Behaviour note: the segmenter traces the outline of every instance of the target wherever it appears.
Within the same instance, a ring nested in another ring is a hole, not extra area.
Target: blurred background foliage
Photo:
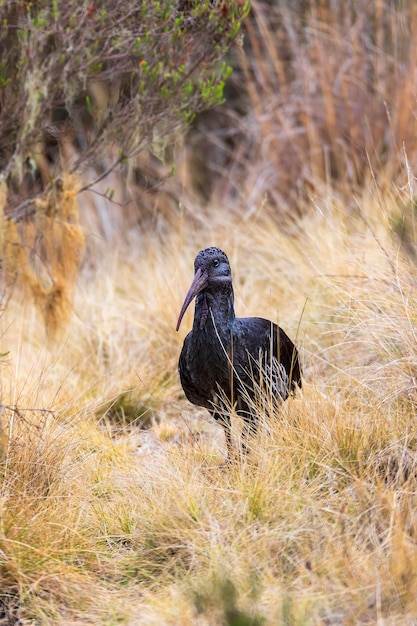
[[[140,221],[154,208],[157,191],[178,203],[187,192],[198,202],[236,203],[245,209],[267,198],[278,216],[299,213],[306,199],[321,185],[330,183],[349,197],[353,187],[364,185],[371,177],[380,180],[387,173],[403,182],[415,164],[417,147],[416,119],[417,7],[414,1],[382,0],[339,3],[329,0],[253,1],[242,29],[243,39],[226,52],[237,36],[246,8],[240,2],[196,3],[184,1],[118,3],[90,0],[81,3],[26,1],[2,3],[0,16],[3,26],[0,37],[0,177],[9,183],[8,207],[13,206],[15,219],[31,212],[21,201],[48,187],[61,173],[82,173],[85,186],[103,176],[105,196],[125,204],[121,212]],[[110,171],[115,169],[127,190],[121,198],[108,182]],[[192,123],[187,135],[176,130]]]
[[[87,165],[95,168],[97,176],[102,176],[155,143],[174,134],[176,129],[188,123],[196,113],[222,100],[223,84],[231,69],[216,64],[239,33],[240,21],[246,11],[243,4],[232,2],[215,3],[174,0],[143,2],[88,0],[82,2],[7,0],[0,7],[1,32],[0,37],[0,152],[1,180],[6,180],[12,193],[11,201],[20,199],[12,197],[34,191],[24,189],[35,181],[43,190],[62,172],[84,172]],[[12,218],[18,219],[32,213],[24,204],[13,211]]]
[[[3,2],[0,8],[0,178],[3,182],[4,213],[3,240],[14,244],[2,253],[15,276],[17,248],[26,249],[26,265],[46,268],[49,284],[59,282],[44,249],[43,221],[36,218],[61,192],[72,193],[79,209],[72,210],[73,223],[80,222],[87,233],[114,242],[126,242],[132,230],[165,232],[183,220],[200,222],[203,207],[219,206],[244,218],[261,211],[284,225],[298,220],[329,188],[342,200],[348,212],[356,211],[355,193],[372,184],[384,189],[393,186],[406,190],[406,199],[392,219],[392,227],[407,251],[414,255],[414,176],[417,153],[417,4],[411,0],[361,0],[341,3],[330,0],[267,0],[250,2],[250,7],[239,1],[199,2],[176,0],[131,3],[102,0]],[[79,236],[78,259],[85,242]]]
[[[382,181],[388,176],[400,184],[406,182],[416,163],[417,5],[411,1],[377,0],[339,3],[329,0],[265,1],[252,1],[250,14],[244,23],[244,49],[232,52],[235,71],[228,85],[226,104],[199,116],[190,137],[193,155],[204,154],[205,168],[200,160],[194,183],[206,198],[224,202],[236,197],[250,209],[266,196],[278,220],[284,215],[298,216],[305,208],[305,200],[329,185],[343,195],[347,203],[351,203],[352,191],[364,186],[373,178]]]

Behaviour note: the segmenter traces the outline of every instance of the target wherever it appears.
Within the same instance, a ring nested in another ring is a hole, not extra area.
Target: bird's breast
[[[197,388],[201,390],[204,395],[211,396],[218,391],[219,386],[226,391],[230,378],[230,338],[226,337],[218,336],[210,332],[210,327],[211,320],[208,320],[203,329],[194,330],[187,339],[187,347],[186,354],[187,368],[193,385]]]

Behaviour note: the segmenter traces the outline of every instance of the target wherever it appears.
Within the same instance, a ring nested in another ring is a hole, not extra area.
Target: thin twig
[[[20,408],[15,405],[8,405],[0,403],[0,410],[7,410],[13,413],[27,425],[33,426],[39,430],[42,428],[39,424],[35,424],[29,421],[23,414],[23,412],[29,412],[34,413],[38,412],[38,413],[50,415],[55,418],[55,414],[53,410],[42,408],[39,409],[35,408]]]

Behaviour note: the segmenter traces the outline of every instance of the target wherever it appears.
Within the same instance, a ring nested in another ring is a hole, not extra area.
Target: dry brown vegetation
[[[27,269],[14,286],[4,280],[1,335],[0,624],[173,625],[191,626],[413,624],[417,610],[417,440],[416,436],[417,318],[415,207],[415,75],[407,93],[390,94],[399,112],[407,109],[410,143],[389,153],[384,164],[372,159],[365,145],[357,148],[362,176],[352,180],[341,171],[334,179],[326,168],[310,171],[311,194],[304,185],[290,216],[280,187],[267,178],[256,186],[265,163],[273,164],[297,186],[296,170],[285,174],[285,155],[261,150],[278,132],[262,100],[247,113],[257,123],[260,161],[241,156],[248,181],[234,198],[223,189],[223,205],[216,191],[206,207],[192,203],[187,168],[179,166],[177,181],[143,200],[147,218],[137,227],[133,208],[119,207],[94,194],[79,195],[79,217],[72,199],[80,183],[70,178],[38,209],[38,222],[2,226],[3,278],[12,281],[18,263]],[[302,392],[287,402],[281,414],[270,415],[267,398],[259,410],[263,425],[247,458],[225,467],[223,430],[183,398],[176,369],[179,352],[193,313],[188,312],[179,335],[174,326],[192,274],[195,252],[207,245],[218,245],[229,254],[234,276],[237,315],[262,315],[280,323],[301,348],[305,379]],[[295,32],[302,15],[311,20],[310,44],[325,45],[317,33],[330,33],[342,52],[345,43],[333,5],[302,3],[304,14],[286,9],[288,33]],[[61,279],[74,298],[70,317],[46,316],[42,304]],[[403,38],[415,25],[415,6],[394,10],[390,3],[374,3],[392,29],[401,22]],[[246,58],[246,87],[257,93],[249,65],[267,63],[279,76],[282,62],[263,50]],[[252,28],[264,28],[266,4],[254,2]],[[357,86],[363,86],[363,68],[369,51],[356,48]],[[307,105],[330,128],[330,112],[315,101]],[[272,55],[273,32],[267,29],[262,43]],[[116,200],[125,183],[122,174],[113,180]],[[288,108],[295,97],[291,82],[287,84]],[[183,185],[180,208],[171,198]],[[347,148],[338,155],[338,162],[349,163]],[[306,150],[306,168],[314,163],[314,155]],[[383,127],[382,118],[375,117],[375,134]],[[87,251],[76,273],[84,243]],[[19,280],[31,289],[38,307]],[[296,64],[302,81],[305,67]]]
[[[251,15],[245,22],[245,54],[236,52],[236,70],[230,88],[231,109],[207,113],[200,124],[205,141],[217,157],[207,166],[211,176],[205,185],[197,178],[197,182],[218,201],[225,202],[232,194],[233,202],[238,198],[248,211],[254,210],[266,196],[278,216],[297,217],[303,211],[302,200],[316,194],[324,195],[327,180],[341,192],[348,206],[353,192],[369,184],[375,170],[385,180],[393,179],[406,185],[408,166],[415,172],[417,147],[414,130],[416,121],[415,73],[417,49],[415,43],[417,12],[414,2],[373,1],[341,2],[306,0],[255,1],[251,3]],[[203,156],[203,162],[207,162],[207,144],[203,152],[201,141],[196,143]],[[192,161],[202,162],[194,150]]]

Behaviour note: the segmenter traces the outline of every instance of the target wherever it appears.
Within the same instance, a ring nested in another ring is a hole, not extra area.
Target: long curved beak
[[[203,271],[199,267],[196,272],[192,283],[186,296],[180,312],[176,328],[176,331],[178,331],[180,327],[182,319],[188,307],[194,298],[207,286],[208,282],[208,275],[207,271]]]

